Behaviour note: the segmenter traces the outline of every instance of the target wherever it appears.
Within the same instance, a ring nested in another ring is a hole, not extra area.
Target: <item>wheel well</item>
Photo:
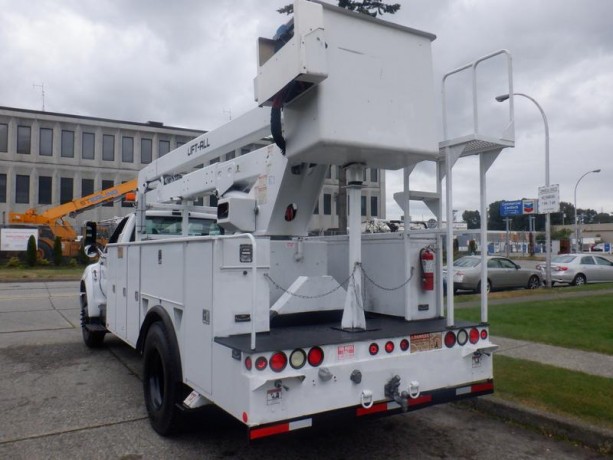
[[[137,351],[141,354],[143,354],[146,337],[150,327],[156,322],[162,322],[168,334],[169,340],[173,341],[172,347],[175,346],[180,356],[180,350],[176,336],[174,326],[170,317],[166,310],[160,306],[155,306],[149,310],[141,326],[136,346]]]

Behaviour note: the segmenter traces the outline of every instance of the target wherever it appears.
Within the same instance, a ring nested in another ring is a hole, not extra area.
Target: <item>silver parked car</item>
[[[542,276],[540,271],[535,269],[526,269],[522,268],[512,260],[503,257],[487,256],[488,276],[487,292],[493,289],[524,288],[529,289],[535,289],[541,287],[542,283]],[[458,290],[472,290],[476,292],[481,292],[481,256],[465,256],[454,261],[454,292]]]
[[[582,254],[564,254],[553,257],[551,265],[552,267],[551,275],[552,283],[564,283],[576,285],[582,285],[588,282],[613,282],[613,262],[602,256]],[[546,277],[546,267],[544,263],[537,266],[541,271],[542,277]]]

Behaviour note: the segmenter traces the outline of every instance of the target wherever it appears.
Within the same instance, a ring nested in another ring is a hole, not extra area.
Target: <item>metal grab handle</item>
[[[412,399],[417,399],[420,395],[419,382],[417,381],[411,381],[409,387],[408,391],[411,398]],[[416,390],[415,392],[412,390]]]
[[[363,390],[361,394],[360,401],[361,404],[363,408],[368,409],[372,407],[374,403],[372,393],[372,391],[368,390]]]

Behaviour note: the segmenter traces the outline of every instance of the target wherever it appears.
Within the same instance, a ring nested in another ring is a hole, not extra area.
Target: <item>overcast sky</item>
[[[146,122],[151,119],[168,125],[209,130],[253,108],[253,81],[256,71],[256,37],[270,37],[287,18],[274,11],[288,0],[233,0],[122,0],[0,0],[0,105],[39,110],[42,106],[40,85],[44,83],[46,111]],[[384,19],[435,34],[433,54],[437,111],[440,115],[440,83],[443,74],[480,57],[503,48],[513,53],[514,91],[529,94],[541,104],[550,122],[550,184],[560,184],[560,200],[573,202],[575,184],[584,172],[600,168],[603,172],[583,178],[577,192],[577,207],[613,213],[613,0],[400,0],[401,11]],[[516,148],[503,151],[488,173],[488,202],[537,196],[537,188],[545,184],[545,141],[543,120],[536,106],[526,98],[515,98]],[[460,160],[454,171],[454,210],[474,210],[479,208],[478,163],[474,157]],[[495,103],[492,98],[505,87],[502,63],[485,67],[480,99],[487,128],[499,132],[495,122],[508,105]],[[391,196],[403,186],[399,172],[387,174],[388,217],[397,218],[401,213]],[[419,166],[411,177],[413,189],[435,191],[431,167]],[[449,121],[459,133],[470,107],[450,96]],[[423,205],[415,205],[411,212],[414,219],[431,217]]]

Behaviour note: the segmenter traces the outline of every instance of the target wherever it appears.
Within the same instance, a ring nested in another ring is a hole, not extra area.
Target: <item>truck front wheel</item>
[[[84,290],[81,291],[81,324],[83,340],[87,347],[92,348],[99,348],[103,343],[105,332],[104,328],[97,322],[95,323],[90,318],[88,314],[88,307],[87,292]]]
[[[147,333],[144,349],[144,375],[143,382],[145,402],[151,425],[158,434],[165,436],[173,434],[178,428],[179,411],[177,405],[180,401],[182,394],[181,368],[178,347],[175,341],[170,340],[169,335],[163,323],[159,321],[152,324]]]

